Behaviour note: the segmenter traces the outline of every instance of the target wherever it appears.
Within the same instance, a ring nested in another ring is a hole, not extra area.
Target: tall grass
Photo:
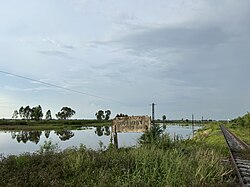
[[[106,150],[101,150],[97,151],[86,149],[85,145],[78,148],[72,148],[59,152],[53,151],[55,147],[48,142],[40,149],[44,150],[33,154],[26,154],[19,156],[11,156],[0,161],[0,186],[177,186],[223,186],[233,184],[234,179],[231,174],[231,169],[221,162],[222,154],[218,151],[196,142],[192,140],[184,141],[180,140],[174,141],[167,135],[157,136],[156,142],[152,143],[148,142],[137,148],[124,148],[116,149],[111,147]]]

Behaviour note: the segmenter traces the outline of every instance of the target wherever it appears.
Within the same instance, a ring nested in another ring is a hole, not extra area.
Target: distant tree
[[[27,105],[24,109],[24,118],[26,119],[30,119],[31,117],[32,109],[28,106]]]
[[[45,115],[45,119],[47,120],[51,120],[52,118],[51,112],[52,111],[48,110]]]
[[[24,107],[22,105],[19,110],[19,115],[21,119],[24,119],[25,118],[24,111]]]
[[[31,114],[30,115],[31,119],[37,120],[41,120],[43,116],[42,108],[39,104],[38,106],[32,108],[31,110]]]
[[[98,121],[99,120],[103,120],[105,116],[104,115],[104,111],[103,110],[99,110],[95,115]]]
[[[18,117],[18,111],[16,110],[14,110],[12,117],[13,119],[17,119]]]
[[[126,114],[119,113],[121,114],[117,114],[116,117],[128,117],[128,115]]]
[[[110,110],[106,110],[105,113],[105,120],[109,120],[110,119],[111,111]]]
[[[163,115],[162,118],[163,121],[166,121],[167,118],[166,115]]]
[[[60,119],[67,119],[72,117],[75,113],[76,112],[72,109],[68,107],[62,107],[62,108],[56,115],[57,118]]]

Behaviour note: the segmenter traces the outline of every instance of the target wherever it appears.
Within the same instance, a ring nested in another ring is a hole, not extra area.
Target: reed
[[[96,151],[88,149],[83,145],[78,148],[72,148],[59,152],[55,148],[56,146],[48,142],[40,149],[44,150],[33,154],[25,154],[18,156],[10,156],[6,158],[1,157],[0,166],[0,186],[96,186],[190,186],[222,186],[234,184],[234,178],[232,174],[232,170],[222,162],[223,155],[220,151],[206,145],[193,140],[173,140],[167,135],[162,135],[157,137],[157,141],[148,142],[136,148],[124,148],[116,149],[112,147]]]

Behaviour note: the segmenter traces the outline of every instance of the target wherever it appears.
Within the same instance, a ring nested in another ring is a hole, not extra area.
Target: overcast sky
[[[117,113],[123,113],[131,115],[151,115],[150,103],[156,103],[156,117],[160,118],[164,113],[170,119],[190,118],[193,113],[195,118],[214,119],[231,119],[244,114],[250,109],[250,0],[154,0],[35,0],[6,0],[0,2],[0,70],[16,74],[81,92],[87,95],[77,93],[0,73],[0,118],[10,118],[14,110],[27,105],[32,107],[40,104],[45,112],[50,108],[53,115],[64,106],[68,106],[76,111],[75,118],[94,118],[96,111],[100,109],[104,110],[111,109],[113,118]]]

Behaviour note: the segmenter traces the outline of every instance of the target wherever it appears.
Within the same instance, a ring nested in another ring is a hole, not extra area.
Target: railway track
[[[220,127],[228,146],[229,147],[231,159],[235,167],[239,180],[240,185],[243,187],[250,187],[250,146],[241,140],[228,130],[222,125]]]

